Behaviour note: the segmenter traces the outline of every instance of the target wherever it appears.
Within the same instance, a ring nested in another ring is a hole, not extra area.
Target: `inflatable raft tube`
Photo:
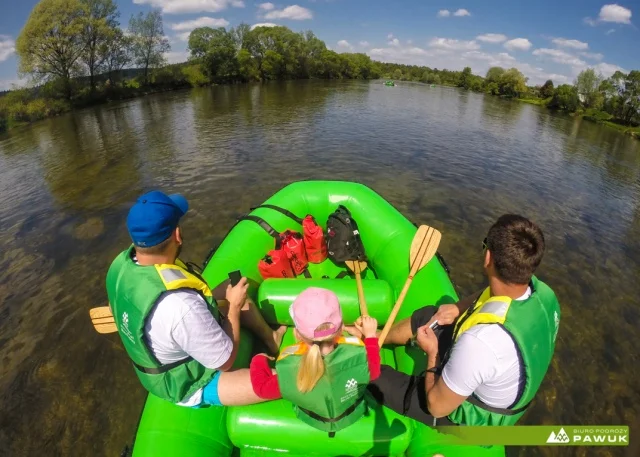
[[[452,446],[449,438],[424,425],[399,415],[367,398],[368,413],[356,423],[331,437],[301,422],[295,416],[291,403],[281,400],[241,407],[188,409],[149,396],[145,406],[134,446],[133,457],[188,455],[197,457],[240,456],[336,457],[341,456],[391,456],[422,457],[440,453],[446,456],[505,456],[503,447],[487,448]],[[294,182],[264,202],[290,210],[300,218],[311,213],[324,228],[328,216],[341,204],[348,208],[357,222],[367,255],[369,267],[363,276],[364,289],[369,311],[383,325],[407,277],[409,249],[417,228],[378,194],[361,184],[329,181]],[[230,271],[240,270],[251,282],[250,294],[269,323],[290,326],[282,345],[293,344],[292,322],[287,309],[299,292],[312,285],[330,288],[339,296],[345,321],[348,325],[358,317],[359,311],[355,281],[351,278],[335,279],[346,268],[329,260],[309,267],[312,278],[262,280],[257,267],[258,262],[274,245],[274,239],[255,221],[241,220],[232,229],[205,262],[203,276],[210,286],[214,287],[226,280]],[[416,275],[397,320],[410,316],[413,311],[423,306],[455,302],[457,296],[441,257],[436,257]],[[417,374],[423,371],[426,363],[425,356],[419,349],[402,346],[382,348],[382,362],[406,373]],[[250,213],[263,219],[280,232],[289,229],[301,231],[300,225],[280,212],[267,208],[257,208]],[[242,341],[243,360],[237,363],[248,367],[248,353],[253,351],[249,339]]]

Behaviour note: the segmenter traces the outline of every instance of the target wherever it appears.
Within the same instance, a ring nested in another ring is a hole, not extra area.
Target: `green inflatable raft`
[[[133,447],[133,457],[168,456],[221,457],[226,456],[288,456],[292,457],[385,456],[425,457],[440,454],[447,456],[504,456],[504,447],[483,448],[453,445],[451,438],[411,419],[405,418],[367,398],[369,411],[362,419],[331,437],[326,433],[315,429],[296,419],[291,403],[281,400],[243,407],[212,407],[197,409],[181,407],[148,395]],[[363,275],[363,286],[369,312],[383,325],[407,277],[409,251],[416,227],[378,194],[363,185],[349,182],[308,181],[290,184],[264,202],[287,209],[301,218],[311,213],[322,226],[339,204],[345,205],[358,223],[370,266]],[[360,315],[355,280],[349,277],[333,279],[346,268],[329,260],[308,266],[313,279],[261,279],[257,263],[274,245],[274,239],[254,221],[240,220],[205,262],[203,277],[213,287],[227,279],[229,272],[239,270],[251,280],[250,294],[269,323],[290,326],[282,345],[290,345],[294,342],[288,307],[297,294],[310,285],[332,289],[339,297],[346,323],[350,324]],[[417,274],[401,309],[398,320],[409,317],[414,310],[424,305],[456,302],[457,296],[443,261],[438,256]],[[425,355],[418,348],[400,347],[383,347],[382,362],[407,373],[421,373],[425,368]],[[251,214],[261,217],[280,232],[289,229],[301,231],[301,226],[280,212],[266,208],[256,208]],[[251,335],[244,333],[236,365],[247,367],[253,351]]]

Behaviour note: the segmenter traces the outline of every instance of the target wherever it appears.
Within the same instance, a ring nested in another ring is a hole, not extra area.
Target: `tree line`
[[[491,67],[484,77],[473,74],[469,66],[459,71],[372,61],[370,57],[361,53],[336,53],[310,31],[297,33],[283,26],[250,28],[246,23],[230,29],[204,27],[193,29],[188,39],[189,59],[186,63],[167,65],[165,55],[171,47],[164,33],[162,15],[158,10],[131,16],[126,29],[121,28],[118,9],[113,0],[41,0],[34,8],[16,41],[20,73],[31,78],[36,87],[9,92],[0,98],[0,131],[10,123],[29,122],[66,111],[73,107],[109,100],[133,97],[155,91],[207,85],[294,79],[371,79],[384,78],[453,86],[504,97],[515,98],[571,112],[585,110],[597,120],[612,120],[629,126],[639,122],[640,72],[616,73],[606,80],[591,70],[584,70],[573,85],[554,86],[551,80],[541,86],[529,87],[526,78],[517,68]]]
[[[640,123],[640,71],[636,70],[625,73],[617,70],[610,78],[605,78],[591,68],[583,70],[576,78],[573,84],[563,84],[556,87],[550,79],[542,85],[529,87],[527,78],[516,68],[506,69],[499,67],[490,67],[484,77],[473,74],[469,66],[460,71],[440,70],[427,67],[381,63],[382,73],[395,79],[453,86],[508,98],[516,98],[528,102],[567,112],[584,114],[586,118],[599,122],[615,123],[619,125],[637,127]]]

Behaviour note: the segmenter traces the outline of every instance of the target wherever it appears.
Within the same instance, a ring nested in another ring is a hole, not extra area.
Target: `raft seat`
[[[346,324],[352,324],[360,315],[359,303],[357,294],[356,281],[350,278],[338,279],[276,279],[272,278],[263,281],[258,290],[258,306],[267,323],[292,326],[293,322],[289,313],[289,307],[295,298],[308,287],[317,287],[329,289],[336,293],[343,313],[343,319]],[[369,314],[377,319],[381,326],[385,323],[394,304],[394,296],[392,288],[386,281],[379,279],[365,279],[362,284]]]

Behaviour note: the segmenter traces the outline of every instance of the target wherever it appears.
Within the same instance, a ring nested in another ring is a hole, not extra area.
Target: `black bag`
[[[327,242],[328,257],[337,263],[342,263],[348,260],[357,260],[362,261],[366,260],[364,248],[359,233],[357,224],[346,207],[340,205],[336,211],[329,216],[327,223],[326,243]]]

